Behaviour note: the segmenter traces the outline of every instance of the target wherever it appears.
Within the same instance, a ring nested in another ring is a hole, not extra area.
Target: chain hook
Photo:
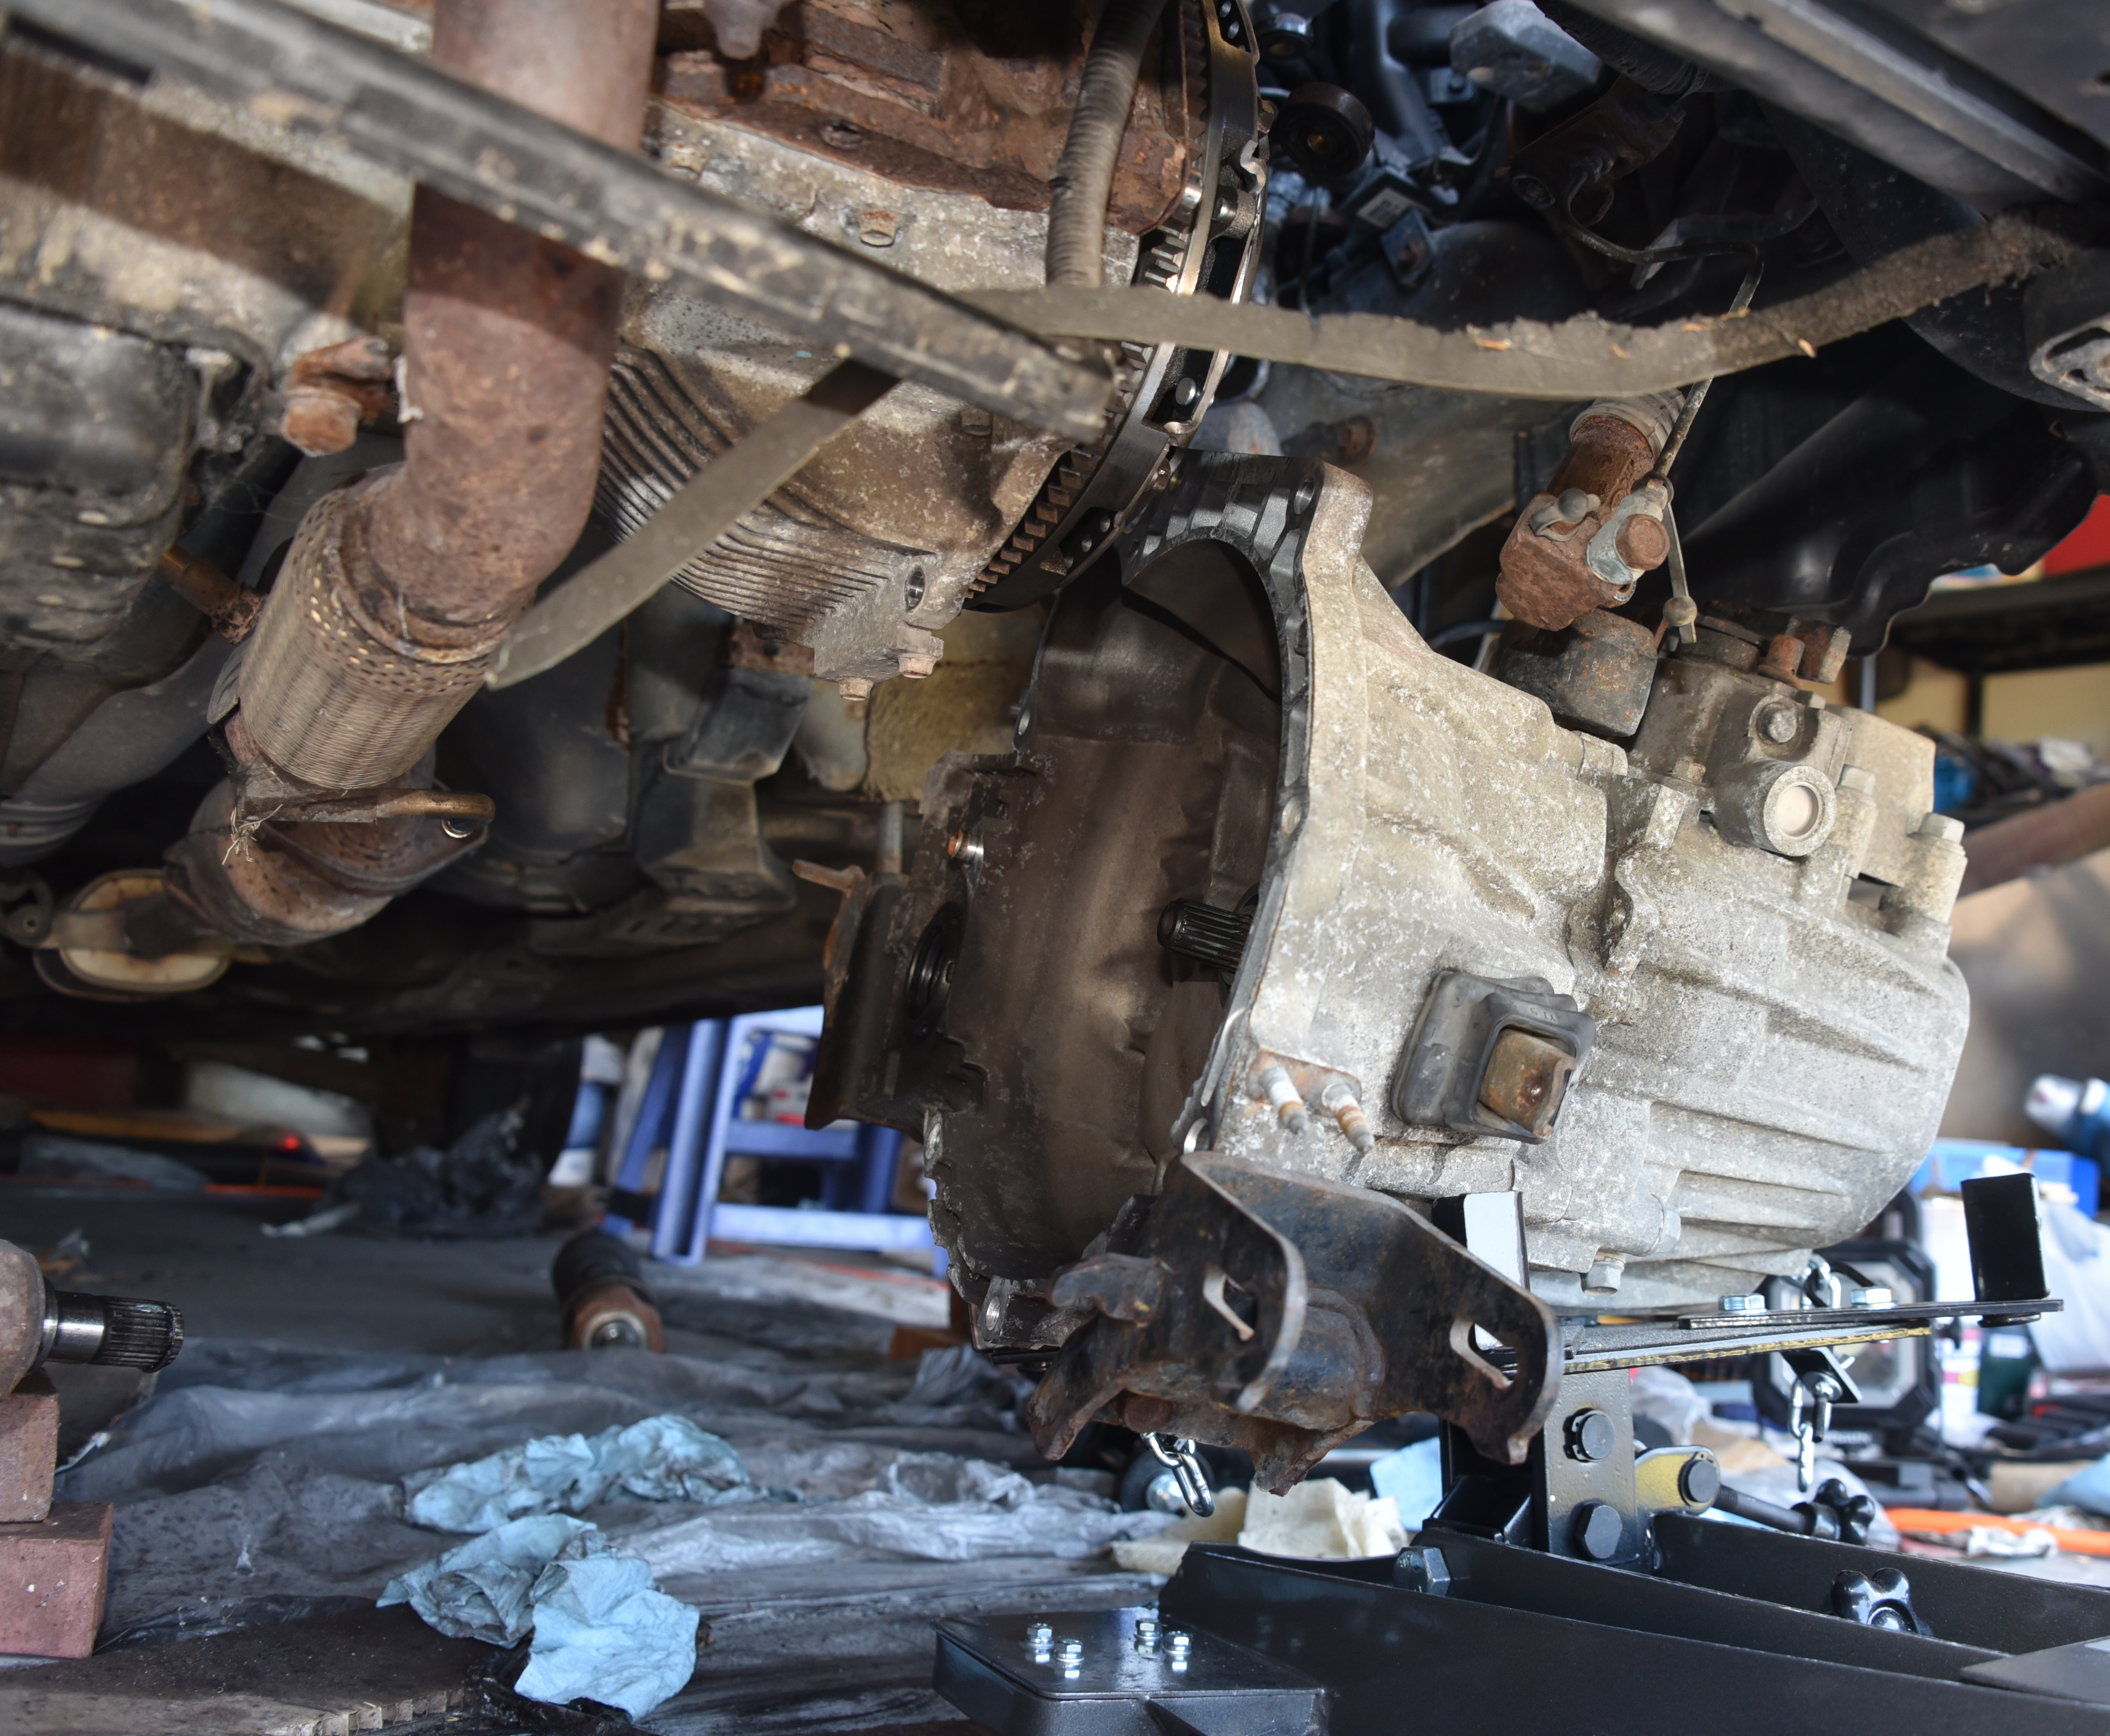
[[[1173,1471],[1187,1507],[1199,1517],[1212,1516],[1216,1504],[1194,1440],[1184,1438],[1170,1440],[1158,1433],[1145,1431],[1140,1435],[1143,1443],[1159,1462]]]

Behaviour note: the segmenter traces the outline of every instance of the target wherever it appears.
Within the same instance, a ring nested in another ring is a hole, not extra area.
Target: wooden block
[[[9,1394],[0,1397],[0,1525],[44,1521],[50,1511],[59,1427],[59,1402],[52,1386],[40,1371],[32,1371]]]
[[[84,1659],[92,1653],[103,1612],[114,1511],[108,1503],[56,1503],[42,1522],[0,1525],[0,1655]]]

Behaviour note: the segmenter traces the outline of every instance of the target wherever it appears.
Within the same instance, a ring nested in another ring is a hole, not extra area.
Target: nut
[[[870,247],[882,248],[892,246],[897,238],[899,220],[897,214],[884,210],[873,209],[861,212],[857,218],[857,233],[859,241]]]
[[[1614,540],[1617,552],[1628,566],[1638,570],[1648,570],[1661,564],[1669,557],[1669,534],[1661,522],[1637,512],[1623,521]]]
[[[1803,641],[1790,634],[1780,634],[1771,638],[1756,673],[1785,682],[1794,679],[1799,672],[1804,652]]]
[[[306,352],[294,360],[288,370],[281,431],[287,440],[308,456],[322,456],[345,451],[355,441],[361,422],[382,419],[396,414],[392,364],[386,345],[376,337],[363,336]]]

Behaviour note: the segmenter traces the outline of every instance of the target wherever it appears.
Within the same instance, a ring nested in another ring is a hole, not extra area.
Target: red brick
[[[108,1503],[57,1503],[42,1523],[0,1525],[0,1655],[77,1658],[90,1656],[101,1622],[107,1577],[114,1508]]]
[[[0,1397],[0,1524],[36,1522],[45,1519],[50,1510],[59,1421],[58,1399],[48,1380],[38,1371],[25,1377],[13,1393]]]

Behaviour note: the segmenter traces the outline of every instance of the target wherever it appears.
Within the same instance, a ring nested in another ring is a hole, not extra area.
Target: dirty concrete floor
[[[313,1209],[308,1199],[161,1194],[82,1185],[0,1184],[0,1237],[42,1251],[78,1230],[89,1253],[61,1285],[168,1300],[184,1312],[187,1338],[256,1341],[323,1350],[487,1357],[556,1348],[559,1320],[548,1271],[568,1231],[496,1242],[429,1242],[347,1234],[283,1239],[262,1233]],[[911,1736],[976,1736],[977,1730],[930,1692],[930,1622],[943,1616],[1134,1600],[1138,1588],[1120,1575],[1080,1586],[1062,1583],[1088,1564],[1066,1564],[1052,1584],[1019,1583],[1023,1563],[945,1564],[922,1586],[803,1600],[813,1605],[765,1612],[736,1594],[706,1611],[709,1668],[643,1727],[706,1736],[835,1728]],[[159,1659],[119,1651],[80,1665],[0,1671],[0,1724],[42,1736],[84,1736],[105,1711],[129,1729],[197,1733],[308,1729],[301,1707],[343,1699],[329,1670],[303,1667],[260,1699],[249,1678],[283,1670],[284,1645],[359,1649],[375,1612],[351,1612],[166,1648]],[[814,1264],[749,1253],[715,1254],[702,1271],[650,1268],[668,1321],[668,1349],[705,1357],[786,1336],[781,1348],[793,1354],[883,1358],[895,1324],[943,1325],[944,1292],[926,1277],[855,1254],[821,1254]],[[508,1657],[473,1646],[473,1668],[405,1654],[402,1703],[424,1708],[436,1667],[451,1686],[450,1711],[387,1725],[406,1736],[546,1730],[599,1736],[615,1726],[588,1712],[523,1706],[488,1680]],[[137,1378],[120,1371],[60,1369],[66,1451],[138,1398]]]
[[[61,1287],[168,1301],[183,1312],[187,1337],[262,1341],[315,1349],[489,1357],[559,1348],[559,1317],[549,1275],[552,1260],[572,1229],[501,1240],[419,1240],[344,1232],[315,1237],[267,1237],[263,1228],[296,1221],[314,1209],[308,1199],[149,1193],[134,1190],[0,1182],[0,1238],[40,1252],[78,1230],[89,1245],[86,1263],[58,1279]],[[855,1253],[817,1253],[810,1261],[716,1252],[701,1269],[650,1265],[647,1275],[667,1313],[668,1348],[691,1356],[722,1353],[730,1340],[710,1328],[786,1295],[843,1310],[845,1333],[883,1353],[892,1325],[943,1326],[948,1313],[944,1290],[905,1267]]]
[[[86,1265],[57,1280],[87,1290],[164,1299],[183,1312],[187,1335],[272,1341],[323,1349],[490,1355],[555,1348],[559,1321],[548,1271],[564,1234],[491,1242],[428,1242],[350,1235],[276,1240],[261,1229],[304,1217],[313,1207],[309,1199],[165,1194],[12,1183],[0,1192],[0,1236],[35,1251],[48,1248],[78,1229],[90,1247]]]

